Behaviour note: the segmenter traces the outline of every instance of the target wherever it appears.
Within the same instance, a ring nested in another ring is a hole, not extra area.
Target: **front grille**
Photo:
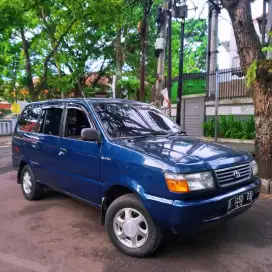
[[[251,178],[252,173],[251,171],[251,167],[249,163],[245,164],[244,164],[228,168],[217,170],[215,170],[215,171],[219,185],[222,187],[224,187],[240,183],[247,180]]]

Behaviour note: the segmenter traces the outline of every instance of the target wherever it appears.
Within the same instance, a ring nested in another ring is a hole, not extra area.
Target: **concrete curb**
[[[260,198],[263,199],[267,199],[272,200],[272,194],[260,194]]]
[[[262,194],[272,194],[272,181],[264,179],[262,179],[262,184],[260,192]]]

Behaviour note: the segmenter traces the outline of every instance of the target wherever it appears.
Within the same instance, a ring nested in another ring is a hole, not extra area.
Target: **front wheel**
[[[132,194],[128,194],[120,197],[113,202],[107,210],[105,223],[106,229],[110,239],[117,248],[126,254],[135,257],[143,257],[151,255],[159,247],[161,240],[161,231],[154,223],[147,211],[136,195]]]

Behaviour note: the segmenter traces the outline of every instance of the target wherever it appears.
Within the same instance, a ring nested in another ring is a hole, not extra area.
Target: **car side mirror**
[[[85,141],[96,142],[101,143],[101,138],[100,133],[96,130],[92,128],[84,128],[86,129],[82,129],[81,133],[81,137],[83,141]]]

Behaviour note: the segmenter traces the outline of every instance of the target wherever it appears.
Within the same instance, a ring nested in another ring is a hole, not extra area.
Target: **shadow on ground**
[[[100,224],[99,211],[85,204],[53,191],[47,189],[44,200],[38,202],[39,205],[28,205],[20,210],[17,215],[26,215],[32,214],[42,218],[44,212],[57,214],[55,207],[62,209],[62,211],[69,211],[69,217],[73,217],[69,225],[74,230],[70,232],[79,237],[81,242],[76,244],[70,253],[69,257],[73,259],[79,258],[94,259],[103,264],[104,272],[125,272],[129,271],[152,272],[216,272],[220,271],[229,272],[243,271],[252,272],[261,272],[272,271],[272,200],[259,200],[252,208],[242,215],[229,221],[223,225],[191,235],[182,234],[178,235],[166,234],[163,245],[155,255],[149,258],[141,259],[133,258],[126,256],[118,251],[111,245],[103,228]]]

